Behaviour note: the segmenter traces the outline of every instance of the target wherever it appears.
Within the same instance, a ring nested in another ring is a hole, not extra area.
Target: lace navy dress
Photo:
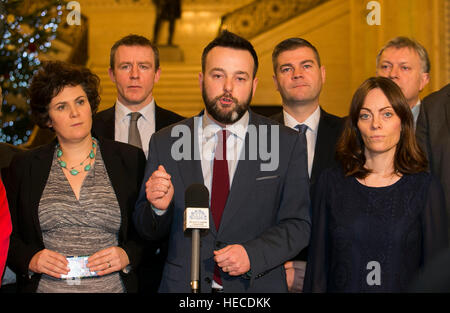
[[[394,184],[384,187],[369,187],[359,183],[355,177],[345,177],[341,168],[333,168],[323,172],[318,183],[314,200],[311,241],[306,273],[304,292],[398,292],[405,291],[419,270],[438,252],[447,246],[447,223],[443,192],[439,182],[427,173],[404,175]]]

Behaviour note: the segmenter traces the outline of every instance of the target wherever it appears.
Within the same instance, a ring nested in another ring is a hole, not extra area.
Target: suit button
[[[211,279],[208,277],[206,277],[205,280],[206,283],[209,284],[211,283]]]
[[[216,248],[220,248],[219,249],[221,248],[223,243],[219,241],[216,241]]]

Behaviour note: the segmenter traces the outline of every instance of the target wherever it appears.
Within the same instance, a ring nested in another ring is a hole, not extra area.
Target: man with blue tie
[[[146,239],[157,240],[169,235],[169,249],[159,292],[190,292],[190,276],[191,242],[189,234],[183,232],[184,195],[186,188],[195,183],[202,183],[210,190],[210,229],[201,235],[200,262],[200,293],[221,292],[287,292],[283,263],[295,255],[308,244],[310,231],[308,174],[306,168],[306,143],[298,133],[271,120],[254,113],[248,108],[256,88],[258,60],[256,53],[250,42],[225,30],[204,49],[202,57],[202,69],[199,79],[206,110],[198,115],[163,130],[152,137],[150,144],[150,154],[143,183],[133,219],[139,233]],[[182,149],[178,149],[180,141],[186,143]]]
[[[334,158],[336,143],[339,137],[344,119],[328,113],[319,106],[319,98],[326,75],[325,67],[321,63],[318,51],[310,42],[301,38],[289,38],[279,43],[274,49],[272,55],[274,74],[273,78],[275,85],[281,96],[282,100],[283,111],[271,117],[282,124],[292,128],[298,130],[301,136],[306,136],[308,157],[308,172],[310,179],[310,188],[311,200],[313,200],[315,183],[324,169],[337,165]],[[303,283],[306,266],[307,249],[304,249],[299,255],[285,264],[288,287],[290,292],[302,292]]]

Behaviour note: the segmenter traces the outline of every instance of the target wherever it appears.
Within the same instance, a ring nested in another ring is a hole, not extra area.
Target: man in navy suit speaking
[[[300,136],[297,132],[249,110],[251,99],[256,89],[258,60],[256,53],[250,42],[225,30],[204,49],[202,57],[202,70],[199,77],[205,108],[198,116],[184,120],[158,132],[151,139],[149,157],[142,186],[133,219],[139,233],[148,240],[160,240],[169,235],[169,248],[159,292],[190,292],[191,241],[189,232],[183,232],[183,215],[185,207],[185,189],[195,183],[204,184],[210,191],[210,229],[201,233],[200,262],[200,292],[206,293],[217,292],[288,292],[283,264],[294,256],[308,244],[311,226],[309,212],[310,200],[305,136]]]

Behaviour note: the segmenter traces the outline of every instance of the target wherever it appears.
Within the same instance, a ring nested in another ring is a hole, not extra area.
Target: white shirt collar
[[[249,121],[249,112],[247,111],[239,120],[234,123],[230,125],[226,125],[226,129],[232,134],[245,141],[245,138]],[[202,122],[203,136],[208,139],[215,135],[218,131],[223,128],[210,118],[205,112],[203,115],[203,124]]]
[[[308,126],[308,130],[313,131],[311,132],[317,133],[320,119],[320,106],[317,106],[316,110],[302,123],[300,124],[304,124]],[[295,126],[299,124],[299,122],[291,115],[287,112],[288,111],[283,110],[283,113],[285,125],[289,127],[294,129]]]
[[[414,114],[415,111],[419,111],[420,109],[421,100],[419,99],[417,103],[411,108],[411,110]]]
[[[143,107],[142,109],[137,112],[141,113],[143,118],[148,121],[151,121],[153,118],[155,110],[155,104],[154,97],[151,102]],[[133,112],[128,107],[123,104],[117,99],[116,102],[116,115],[119,120],[128,119],[130,119],[129,118],[128,114]]]

